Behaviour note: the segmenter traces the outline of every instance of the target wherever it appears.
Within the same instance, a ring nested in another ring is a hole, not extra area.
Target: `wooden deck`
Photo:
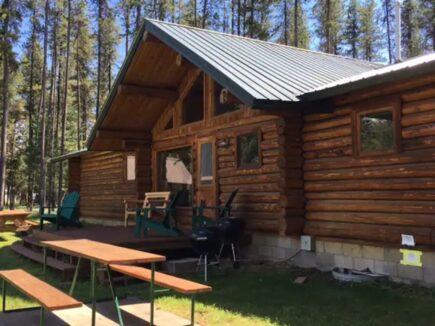
[[[88,239],[105,243],[153,252],[158,251],[162,251],[182,249],[187,249],[191,248],[190,242],[189,238],[184,236],[175,238],[173,237],[167,237],[150,234],[148,237],[142,238],[136,238],[134,235],[134,227],[114,226],[86,225],[81,228],[75,228],[71,227],[57,231],[52,225],[45,227],[43,231],[34,229],[32,237],[40,241],[64,240],[81,239]]]
[[[51,313],[46,313],[46,325],[55,326],[78,325],[91,325],[91,308],[85,305],[79,308],[65,310],[61,310]],[[149,304],[137,298],[127,298],[120,301],[121,308],[123,315],[125,325],[149,325]],[[4,313],[0,313],[0,326],[17,325],[39,325],[39,309],[21,311]],[[97,303],[97,315],[96,317],[97,325],[114,326],[119,325],[112,301],[106,301]],[[154,323],[158,326],[174,326],[189,325],[190,321],[169,312],[156,309]]]

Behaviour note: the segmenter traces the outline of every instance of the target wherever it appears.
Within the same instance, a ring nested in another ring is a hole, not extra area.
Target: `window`
[[[200,181],[202,185],[208,185],[212,184],[213,180],[213,147],[211,143],[202,143],[200,146]]]
[[[356,113],[356,125],[355,127],[356,137],[354,137],[356,153],[362,155],[380,154],[396,152],[399,150],[400,134],[400,119],[398,116],[400,113],[400,106],[397,106],[390,104],[389,105],[369,110],[362,110]]]
[[[173,128],[173,117],[171,117],[171,118],[166,125],[164,129],[164,130],[168,130]]]
[[[237,104],[233,103],[222,104],[220,101],[220,97],[223,87],[219,84],[215,82],[214,85],[214,114],[215,116],[227,113],[236,111],[240,109],[241,104]]]
[[[159,152],[157,156],[157,191],[181,191],[180,196],[177,204],[181,206],[191,206],[192,200],[192,153],[191,146],[177,149]]]
[[[197,79],[187,95],[182,102],[182,123],[185,124],[203,120],[204,118],[204,90],[203,92],[204,84],[204,79],[202,73]]]
[[[237,137],[237,163],[239,168],[249,169],[250,168],[257,168],[261,166],[260,152],[259,143],[259,133],[257,132],[241,135]]]
[[[128,153],[126,157],[126,180],[129,181],[135,181],[136,179],[136,155],[133,153]]]

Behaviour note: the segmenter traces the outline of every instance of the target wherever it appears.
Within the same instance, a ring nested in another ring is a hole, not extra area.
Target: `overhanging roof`
[[[84,150],[80,150],[66,154],[51,158],[49,161],[50,163],[54,163],[70,159],[71,158],[79,157],[84,154],[90,152],[86,149],[82,149]]]
[[[370,87],[407,78],[415,77],[435,72],[435,53],[432,53],[420,56],[398,63],[362,73],[351,77],[346,78],[327,84],[323,85],[303,94],[299,98],[304,101],[310,101],[323,99],[342,94],[363,89],[367,87]]]
[[[179,52],[182,56],[208,74],[249,106],[265,108],[284,105],[289,102],[297,102],[299,96],[317,87],[348,77],[378,68],[380,65],[364,61],[272,43],[239,36],[149,19],[145,23],[145,29],[170,47]]]

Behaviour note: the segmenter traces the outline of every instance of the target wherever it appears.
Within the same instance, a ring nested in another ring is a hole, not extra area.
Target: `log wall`
[[[305,195],[307,199],[305,233],[317,236],[373,241],[400,244],[402,233],[414,235],[418,244],[435,244],[435,96],[434,76],[428,76],[415,80],[397,83],[336,99],[337,106],[333,114],[313,114],[304,116],[303,141]],[[397,95],[401,100],[401,132],[402,144],[400,152],[395,154],[359,157],[353,154],[351,113],[359,101],[376,95],[380,101],[384,95]]]
[[[126,181],[125,176],[125,158],[123,152],[97,152],[90,154],[82,155],[81,160],[80,191],[81,195],[80,204],[80,210],[81,218],[108,220],[117,220],[122,221],[124,216],[124,210],[123,199],[138,199],[138,188],[140,188],[143,197],[143,191],[149,189],[150,176],[149,167],[149,149],[148,152],[142,151],[137,154],[137,181]]]

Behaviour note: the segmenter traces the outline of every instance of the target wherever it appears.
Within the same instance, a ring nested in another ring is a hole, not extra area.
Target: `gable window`
[[[136,154],[134,153],[128,153],[126,156],[126,165],[125,169],[126,173],[125,173],[127,182],[128,181],[135,181],[136,179]]]
[[[391,153],[398,152],[400,143],[400,120],[399,116],[400,112],[400,106],[393,103],[389,105],[372,109],[364,109],[356,112],[355,126],[356,134],[355,140],[356,144],[355,148],[358,155],[369,155]]]
[[[185,124],[203,120],[204,118],[204,78],[202,73],[196,80],[189,92],[186,96],[182,102],[182,106],[181,110],[182,112],[182,123]]]
[[[254,132],[246,134],[240,135],[237,138],[237,163],[238,167],[244,169],[248,169],[259,168],[261,165],[261,156],[259,142],[260,144],[260,136],[259,132]]]
[[[229,103],[222,104],[220,100],[221,93],[223,89],[221,85],[216,82],[214,82],[214,115],[216,116],[224,114],[229,112],[233,112],[239,110],[241,106],[241,104]]]

